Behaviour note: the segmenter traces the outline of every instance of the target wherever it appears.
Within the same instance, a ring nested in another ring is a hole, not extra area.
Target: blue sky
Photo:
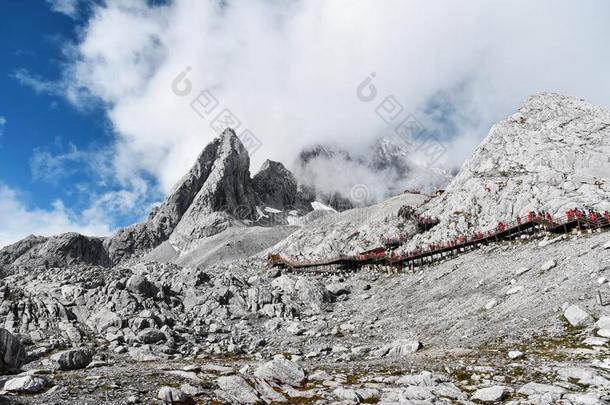
[[[66,55],[70,44],[78,43],[78,32],[91,13],[89,5],[83,2],[78,5],[78,11],[69,15],[57,11],[54,5],[43,1],[27,2],[6,2],[1,4],[0,44],[3,54],[0,64],[0,156],[0,204],[19,212],[7,213],[9,217],[13,214],[16,228],[0,229],[0,245],[13,241],[31,232],[48,234],[70,230],[106,234],[116,227],[126,225],[141,219],[147,208],[113,212],[102,218],[84,218],[83,212],[92,207],[95,199],[106,193],[118,192],[123,188],[109,175],[100,173],[100,168],[111,163],[102,151],[112,152],[114,134],[103,104],[93,99],[79,105],[70,102],[59,85],[69,59]],[[151,191],[151,199],[161,197]]]
[[[62,97],[44,92],[37,94],[33,88],[24,85],[14,76],[20,71],[27,71],[36,77],[52,80],[59,78],[64,61],[62,53],[64,42],[76,39],[76,25],[73,19],[61,13],[53,12],[45,2],[4,2],[0,32],[0,45],[4,51],[0,66],[0,113],[6,120],[0,144],[1,159],[0,164],[1,181],[8,186],[23,191],[25,200],[33,206],[49,208],[52,202],[59,198],[71,206],[79,204],[79,195],[74,193],[73,184],[89,180],[87,174],[76,172],[65,178],[46,178],[39,175],[33,176],[31,164],[36,153],[47,152],[54,154],[63,154],[73,145],[80,149],[95,147],[102,148],[110,143],[110,130],[102,109],[98,107],[79,111]]]
[[[188,169],[201,149],[216,135],[212,115],[203,118],[190,108],[192,100],[205,90],[217,100],[218,110],[231,111],[241,123],[238,132],[248,130],[263,144],[250,159],[253,173],[267,157],[290,165],[304,146],[327,141],[355,151],[389,129],[375,112],[377,102],[390,95],[400,102],[405,114],[413,115],[451,151],[438,163],[447,170],[457,169],[486,135],[491,125],[513,113],[528,95],[545,90],[574,95],[603,106],[610,107],[609,1],[539,0],[469,1],[465,2],[344,0],[184,0],[162,1],[132,0],[62,0],[0,1],[0,134],[0,247],[32,233],[46,235],[69,231],[105,235],[119,227],[142,219]],[[368,173],[344,171],[337,176],[319,175],[330,183],[323,186],[343,190],[372,177],[377,189],[380,182]],[[357,97],[356,89],[374,71],[378,100],[366,104]],[[172,91],[172,82],[185,71],[193,90],[184,97]]]

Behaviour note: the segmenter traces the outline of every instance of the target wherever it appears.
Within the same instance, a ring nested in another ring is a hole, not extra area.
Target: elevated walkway
[[[469,235],[463,235],[451,240],[430,244],[425,249],[417,250],[400,255],[396,254],[394,250],[404,244],[408,240],[403,237],[392,239],[386,239],[383,246],[366,251],[354,256],[344,255],[313,260],[302,260],[284,257],[276,253],[270,254],[268,258],[268,264],[272,267],[283,267],[293,269],[317,268],[326,266],[337,265],[349,268],[359,267],[370,264],[379,264],[392,265],[400,267],[412,267],[442,260],[449,256],[453,256],[476,249],[478,246],[517,238],[522,235],[544,231],[555,234],[569,233],[576,229],[585,230],[600,230],[610,228],[610,218],[601,216],[594,220],[585,216],[566,216],[555,218],[548,216],[531,216],[524,222],[518,219],[507,224],[501,223],[494,229],[483,232],[476,231]]]

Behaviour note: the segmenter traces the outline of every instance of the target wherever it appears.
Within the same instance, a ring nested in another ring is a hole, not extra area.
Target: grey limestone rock
[[[25,359],[26,353],[25,348],[19,339],[8,331],[6,329],[0,328],[0,368],[16,368],[20,367]]]

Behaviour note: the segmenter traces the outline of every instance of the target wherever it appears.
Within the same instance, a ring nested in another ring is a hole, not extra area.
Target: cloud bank
[[[460,167],[494,122],[512,113],[527,96],[538,91],[553,91],[580,96],[596,104],[610,106],[610,54],[607,50],[609,3],[602,0],[540,0],[446,2],[422,0],[331,0],[176,0],[162,3],[142,0],[108,0],[100,4],[91,4],[87,20],[81,23],[79,41],[65,45],[66,65],[61,83],[63,94],[80,109],[93,102],[103,104],[116,134],[111,167],[114,177],[137,202],[137,193],[148,192],[145,179],[153,177],[165,193],[184,174],[202,148],[217,134],[211,125],[217,113],[226,108],[241,122],[238,132],[247,129],[262,143],[251,159],[254,172],[267,157],[290,165],[305,146],[328,142],[361,153],[376,138],[388,131],[388,124],[375,112],[380,99],[392,95],[450,150],[440,163],[447,169]],[[58,87],[22,70],[15,77],[41,92],[55,92]],[[364,102],[356,95],[359,84],[371,77],[379,97],[373,102]],[[195,113],[190,103],[204,91],[206,101],[214,100],[219,106],[209,115]],[[71,14],[73,1],[55,1],[56,8]],[[171,85],[180,77],[180,91]],[[358,176],[369,180],[370,172]]]
[[[375,107],[356,98],[356,87],[373,71],[380,96],[394,95],[406,109],[431,128],[439,125],[439,115],[451,124],[446,141],[453,148],[444,165],[459,166],[495,121],[513,112],[527,95],[540,91],[555,91],[582,96],[595,103],[608,104],[610,93],[610,52],[602,52],[610,30],[603,17],[610,11],[610,4],[599,0],[576,3],[569,1],[478,1],[460,2],[339,0],[277,1],[256,0],[228,1],[177,0],[159,6],[136,0],[110,0],[96,7],[83,29],[82,40],[74,46],[73,60],[67,71],[68,91],[72,98],[85,103],[89,96],[105,103],[117,136],[115,167],[119,176],[126,179],[141,171],[154,174],[166,192],[186,170],[202,147],[216,134],[210,126],[213,116],[203,118],[194,112],[189,104],[199,91],[208,89],[223,108],[227,108],[263,143],[252,159],[256,170],[265,157],[290,163],[304,146],[330,140],[349,149],[361,147],[385,130],[387,124],[375,114]],[[193,91],[186,97],[177,96],[170,87],[173,80],[185,70]],[[446,108],[429,109],[441,93]]]

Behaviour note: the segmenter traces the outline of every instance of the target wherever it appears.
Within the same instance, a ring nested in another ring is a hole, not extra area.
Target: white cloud
[[[28,195],[5,184],[0,179],[0,247],[17,241],[30,234],[49,236],[69,232],[78,232],[92,236],[103,236],[112,234],[118,226],[128,220],[142,221],[154,205],[158,203],[158,192],[150,186],[149,182],[137,175],[131,176],[126,182],[117,183],[111,165],[112,148],[82,150],[69,143],[66,149],[56,142],[61,151],[55,154],[48,149],[35,149],[30,163],[34,179],[61,185],[64,193],[73,198],[74,206],[83,207],[78,209],[67,207],[62,200],[55,200],[50,209],[43,209],[29,205]],[[79,177],[71,177],[77,173]]]
[[[109,217],[94,209],[87,211],[81,215],[76,214],[64,206],[63,202],[59,200],[55,201],[50,209],[29,208],[18,191],[0,183],[0,247],[10,244],[31,234],[49,236],[71,231],[78,232],[87,235],[109,235],[112,231],[112,227],[107,221]]]
[[[0,137],[2,136],[4,132],[4,128],[7,122],[6,118],[4,116],[0,116]]]
[[[54,183],[63,178],[67,177],[76,171],[95,163],[95,158],[103,156],[98,154],[80,150],[74,145],[70,143],[68,151],[58,154],[53,154],[48,150],[39,148],[35,149],[30,160],[30,165],[34,179],[48,181],[46,182]]]
[[[56,12],[61,13],[73,18],[78,15],[78,4],[79,0],[46,0],[52,10]]]
[[[50,81],[33,75],[26,69],[18,69],[10,76],[23,85],[32,89],[38,94],[64,95],[67,90],[63,83]]]
[[[91,5],[91,13],[79,31],[79,42],[66,45],[67,62],[61,82],[51,82],[20,69],[12,76],[38,93],[63,94],[80,108],[102,101],[118,137],[111,150],[113,175],[131,197],[121,199],[126,204],[135,197],[132,193],[142,192],[146,173],[157,178],[164,193],[185,173],[201,149],[216,135],[210,127],[211,116],[202,120],[188,104],[202,89],[209,89],[221,104],[214,113],[226,106],[264,143],[252,158],[254,172],[266,157],[291,164],[303,147],[316,143],[331,143],[360,153],[372,139],[389,130],[374,109],[386,95],[395,95],[407,114],[411,113],[437,134],[450,136],[442,165],[448,168],[457,168],[486,134],[491,124],[512,113],[529,94],[540,91],[554,91],[581,96],[592,102],[609,106],[610,94],[610,53],[603,51],[610,29],[603,17],[610,11],[610,3],[599,0],[576,4],[568,0],[490,2],[485,0],[444,3],[427,1],[317,0],[276,1],[258,0],[177,0],[163,4],[141,0],[111,0]],[[349,188],[355,182],[365,178],[375,195],[382,195],[394,185],[384,185],[370,173],[353,168],[349,182],[338,187]],[[356,97],[357,86],[373,72],[378,98],[367,104]],[[187,68],[192,90],[187,97],[179,97],[172,92],[172,81]],[[39,156],[40,168],[62,167],[71,156]],[[431,111],[431,101],[441,98],[448,106]],[[401,179],[400,184],[419,184],[421,176],[415,179]],[[321,182],[347,176],[318,176]]]
[[[143,170],[154,174],[166,191],[185,172],[203,146],[215,135],[208,124],[191,110],[188,102],[199,90],[210,89],[224,107],[230,108],[264,144],[252,159],[256,169],[265,157],[290,163],[305,144],[328,141],[351,148],[361,146],[384,130],[385,124],[374,112],[375,103],[365,104],[356,97],[356,86],[373,71],[380,97],[391,94],[429,126],[437,124],[427,120],[425,105],[441,91],[455,104],[454,123],[457,134],[447,163],[457,167],[485,135],[491,123],[513,112],[527,95],[540,91],[557,91],[580,96],[607,106],[610,99],[610,53],[603,52],[610,28],[604,19],[610,4],[599,0],[576,4],[570,1],[479,1],[460,2],[340,0],[331,2],[320,0],[273,2],[261,0],[214,1],[180,0],[156,7],[143,0],[111,1],[96,7],[85,28],[64,82],[72,99],[77,102],[85,94],[103,100],[118,136],[115,166],[119,178],[126,179]],[[171,92],[171,81],[189,65],[193,91],[189,97],[178,97]]]

